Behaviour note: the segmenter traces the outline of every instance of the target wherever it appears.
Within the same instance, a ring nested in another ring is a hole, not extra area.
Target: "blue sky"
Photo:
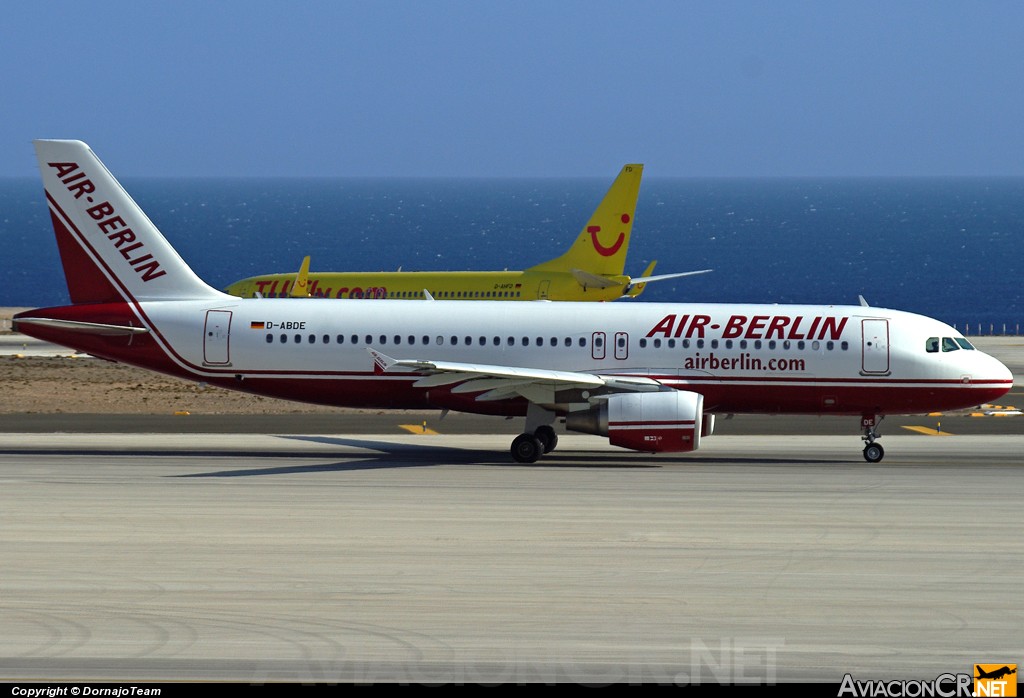
[[[390,0],[276,3],[195,1],[157,2],[16,1],[8,4],[0,31],[0,176],[37,176],[31,140],[40,137],[85,139],[118,176],[607,176],[626,162],[644,162],[648,176],[781,176],[1024,175],[1024,2],[678,1],[674,2]]]

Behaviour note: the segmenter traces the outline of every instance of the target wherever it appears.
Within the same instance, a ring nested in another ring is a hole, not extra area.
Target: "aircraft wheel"
[[[540,440],[543,447],[543,453],[546,454],[554,450],[558,442],[558,437],[553,428],[548,425],[538,427],[533,434]]]
[[[537,461],[544,451],[544,445],[538,437],[533,434],[521,434],[514,439],[511,446],[511,455],[516,462],[523,463],[533,463]]]
[[[879,443],[871,443],[866,446],[863,451],[864,458],[867,462],[874,463],[880,462],[883,458],[884,454],[884,449]]]

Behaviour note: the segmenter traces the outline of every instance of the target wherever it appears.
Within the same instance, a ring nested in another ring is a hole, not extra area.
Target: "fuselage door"
[[[591,348],[592,346],[592,358],[596,360],[603,360],[606,354],[605,343],[606,336],[604,332],[594,332],[592,335]]]
[[[204,330],[204,364],[225,365],[230,362],[229,347],[232,312],[220,310],[208,310]]]
[[[616,332],[615,335],[614,355],[617,360],[624,360],[628,358],[628,334],[624,332]]]
[[[538,290],[538,299],[549,299],[550,280],[544,280],[540,282]]]
[[[868,374],[886,374],[890,372],[889,339],[888,319],[863,319],[862,324],[862,372]]]

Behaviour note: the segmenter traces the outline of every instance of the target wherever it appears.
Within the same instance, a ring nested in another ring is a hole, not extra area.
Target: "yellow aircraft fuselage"
[[[331,272],[309,273],[307,295],[314,297],[353,299],[423,299],[425,289],[436,300],[555,300],[606,301],[621,298],[631,277],[620,275],[606,277],[615,284],[605,287],[586,287],[569,272],[521,271],[394,272]],[[263,275],[236,282],[225,290],[230,294],[242,297],[290,297],[297,275],[291,273]]]

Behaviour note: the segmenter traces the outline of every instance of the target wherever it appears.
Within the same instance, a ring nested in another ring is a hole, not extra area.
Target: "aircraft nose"
[[[982,354],[986,360],[977,373],[977,378],[997,384],[1001,384],[1005,385],[1005,389],[1004,393],[1009,391],[1016,379],[1008,367],[996,358],[987,354]]]
[[[1014,376],[1008,367],[997,359],[993,358],[994,363],[996,364],[1001,380],[1007,380],[1014,381],[1016,380]]]

